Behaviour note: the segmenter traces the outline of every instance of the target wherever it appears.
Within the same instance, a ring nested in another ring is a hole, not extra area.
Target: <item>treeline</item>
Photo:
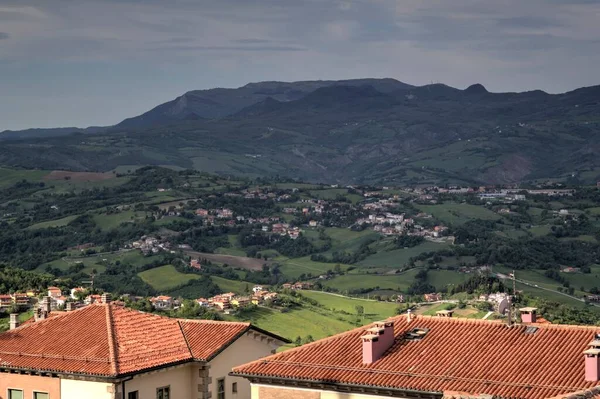
[[[0,294],[19,292],[24,292],[25,290],[32,289],[41,291],[47,288],[52,282],[54,277],[48,274],[44,274],[27,271],[22,269],[9,267],[0,265]]]

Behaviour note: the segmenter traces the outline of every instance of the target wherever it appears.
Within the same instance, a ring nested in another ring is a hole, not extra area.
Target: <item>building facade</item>
[[[185,399],[230,398],[249,399],[251,394],[250,382],[242,378],[228,375],[232,368],[245,362],[259,359],[275,352],[285,339],[245,323],[174,319],[131,310],[115,304],[107,303],[90,305],[74,311],[45,313],[37,321],[18,326],[0,335],[0,399]]]

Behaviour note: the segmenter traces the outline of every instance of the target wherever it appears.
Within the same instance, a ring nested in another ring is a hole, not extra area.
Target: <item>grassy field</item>
[[[43,222],[35,224],[27,228],[29,230],[33,230],[49,228],[58,227],[62,227],[67,225],[72,221],[78,217],[78,215],[72,215],[60,219]]]
[[[301,275],[311,273],[314,277],[325,273],[329,270],[333,270],[336,265],[332,263],[312,262],[309,256],[306,257],[289,259],[282,262],[281,270],[284,275],[295,278]],[[349,266],[345,265],[341,265],[343,271]]]
[[[492,220],[496,220],[500,218],[496,213],[483,207],[464,203],[446,203],[438,205],[416,205],[420,210],[427,213],[448,224],[455,225],[459,225],[473,219]]]
[[[7,187],[13,185],[19,181],[26,180],[32,182],[38,182],[43,181],[43,177],[49,174],[49,171],[37,170],[22,170],[12,169],[0,168],[0,187]]]
[[[156,268],[155,268],[138,273],[138,276],[145,282],[158,291],[165,291],[186,283],[193,279],[199,279],[201,276],[194,274],[184,274],[177,271],[173,265],[166,265]]]
[[[106,267],[104,260],[107,262],[114,263],[117,261],[124,265],[129,265],[137,268],[145,264],[150,263],[160,258],[157,256],[152,256],[146,257],[138,251],[128,251],[124,252],[105,254],[97,254],[89,256],[71,256],[63,258],[47,263],[43,264],[38,267],[37,271],[44,272],[44,269],[49,265],[54,268],[57,268],[64,271],[80,262],[86,267],[83,270],[84,273],[91,273],[92,269],[96,269],[99,273],[104,271]]]
[[[411,248],[401,249],[397,249],[390,251],[379,251],[375,254],[368,257],[362,261],[359,262],[358,265],[369,267],[383,267],[396,268],[408,264],[410,258],[425,252],[437,251],[445,248],[450,244],[442,243],[436,243],[427,241],[419,245]]]
[[[418,271],[413,269],[401,274],[379,275],[348,274],[324,281],[322,285],[329,287],[335,288],[343,292],[367,288],[372,288],[387,289],[397,291],[405,291],[414,280],[415,276]]]
[[[379,239],[380,235],[377,233],[369,229],[361,231],[353,231],[349,229],[341,228],[326,228],[325,231],[326,235],[332,239],[332,248],[328,253],[335,251],[353,252],[359,249],[362,244],[374,239]]]
[[[338,196],[342,196],[348,199],[354,203],[356,203],[363,200],[364,198],[357,194],[348,194],[347,189],[341,188],[329,188],[331,189],[314,190],[309,193],[315,198],[327,200],[334,200]]]
[[[111,214],[104,214],[94,215],[94,220],[99,227],[104,230],[108,230],[113,229],[119,227],[123,223],[131,222],[135,220],[143,219],[147,213],[144,212],[124,211],[119,213]]]
[[[343,297],[338,295],[328,293],[313,291],[301,291],[301,295],[317,301],[324,307],[332,311],[343,311],[352,314],[356,314],[356,306],[362,306],[364,310],[364,321],[368,322],[380,320],[394,316],[396,313],[397,305],[393,303]]]
[[[240,294],[247,294],[252,293],[252,289],[255,284],[242,281],[231,280],[216,276],[211,276],[212,281],[224,292],[232,292]]]
[[[467,280],[467,279],[473,275],[468,274],[460,273],[456,271],[446,270],[430,270],[428,273],[428,277],[427,279],[428,283],[434,286],[439,290],[446,288],[450,289],[454,286]]]
[[[303,338],[311,335],[315,340],[323,338],[351,329],[356,326],[346,321],[334,318],[331,312],[324,310],[319,311],[312,308],[304,308],[295,309],[285,313],[265,308],[260,308],[253,312],[248,321],[260,328],[264,329],[292,340],[299,336]]]

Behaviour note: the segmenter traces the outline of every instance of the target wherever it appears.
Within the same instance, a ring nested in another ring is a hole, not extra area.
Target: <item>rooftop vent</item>
[[[429,329],[427,328],[415,328],[411,330],[407,332],[406,331],[405,338],[407,340],[420,340],[424,338],[429,331]]]
[[[530,327],[527,327],[524,333],[527,334],[535,334],[535,333],[538,329],[538,327],[528,326]]]

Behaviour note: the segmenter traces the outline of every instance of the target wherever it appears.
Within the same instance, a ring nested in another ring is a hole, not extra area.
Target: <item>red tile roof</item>
[[[64,312],[44,320],[24,325],[16,329],[0,334],[0,363],[3,368],[83,374],[112,377],[128,374],[187,361],[208,361],[250,329],[269,334],[246,323],[218,322],[214,321],[174,319],[136,311],[112,304],[94,304],[69,312]]]
[[[546,398],[592,388],[598,383],[585,381],[583,352],[599,331],[600,327],[595,327],[536,324],[537,330],[532,334],[525,333],[527,325],[516,325],[510,328],[500,321],[494,321],[418,316],[408,322],[406,315],[394,318],[395,343],[380,359],[369,365],[363,364],[361,337],[369,326],[350,331],[235,368],[236,375],[320,382],[444,393],[449,392],[467,392],[473,395],[487,394],[498,397],[531,399]],[[428,332],[422,340],[405,340],[405,333],[415,328],[428,328]]]

